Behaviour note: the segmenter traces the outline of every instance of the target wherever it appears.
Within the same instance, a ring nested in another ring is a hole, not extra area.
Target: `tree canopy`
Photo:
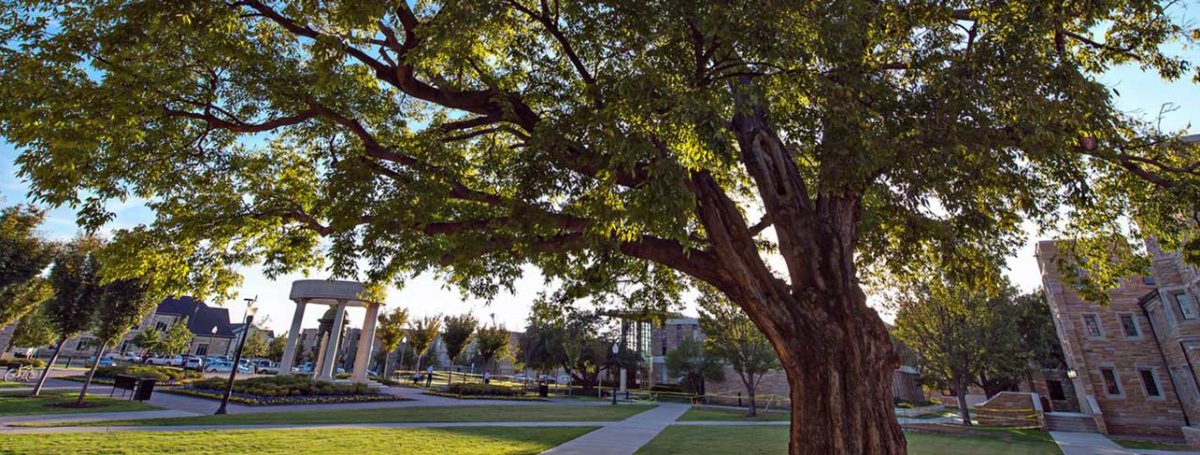
[[[674,301],[692,278],[714,286],[743,309],[773,343],[794,393],[792,452],[904,452],[904,438],[891,416],[889,369],[896,363],[885,328],[865,302],[860,282],[914,274],[916,265],[935,262],[961,278],[991,276],[1022,241],[1025,220],[1076,239],[1063,259],[1089,268],[1084,296],[1100,299],[1131,269],[1144,266],[1139,239],[1153,235],[1166,247],[1200,257],[1196,201],[1200,200],[1200,161],[1177,131],[1158,131],[1151,122],[1123,114],[1097,75],[1118,65],[1136,65],[1170,79],[1197,75],[1197,68],[1171,50],[1194,45],[1200,34],[1173,19],[1180,4],[1163,1],[1050,2],[1045,0],[928,2],[878,1],[716,3],[694,0],[563,2],[502,1],[406,2],[245,0],[151,4],[93,1],[65,7],[52,0],[7,0],[0,22],[0,134],[20,148],[19,169],[41,203],[75,205],[85,226],[95,228],[112,218],[105,201],[143,196],[157,215],[151,224],[119,232],[113,252],[127,277],[155,270],[156,284],[196,294],[227,292],[237,281],[236,266],[262,264],[269,276],[326,265],[335,276],[398,284],[425,270],[484,298],[510,287],[529,263],[560,285],[564,296],[597,295],[653,304]],[[801,391],[830,399],[800,400]]]
[[[452,365],[458,360],[460,355],[470,342],[475,332],[478,325],[478,321],[472,314],[464,314],[455,316],[446,316],[443,321],[443,338],[448,356]]]
[[[49,297],[51,290],[46,280],[39,277],[53,258],[54,250],[53,245],[41,238],[36,229],[41,225],[45,213],[31,207],[14,206],[0,209],[0,326],[7,326],[38,306]]]
[[[406,335],[406,330],[405,328],[408,323],[409,313],[406,308],[397,308],[389,312],[378,315],[378,323],[376,329],[376,337],[380,343],[380,350],[385,354],[384,367],[383,373],[385,378],[390,378],[390,354],[399,346]]]

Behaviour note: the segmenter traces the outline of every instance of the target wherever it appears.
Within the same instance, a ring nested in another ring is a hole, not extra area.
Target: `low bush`
[[[525,395],[525,389],[521,386],[509,386],[493,384],[465,383],[455,383],[449,385],[443,389],[444,393],[457,395],[480,396],[521,396]]]
[[[895,407],[903,409],[909,409],[918,407],[929,406],[938,404],[938,403],[930,401],[912,402],[907,400],[896,398],[895,401]]]
[[[651,392],[664,392],[683,393],[684,391],[682,384],[657,384],[649,388]]]
[[[45,368],[46,362],[42,360],[34,358],[13,358],[11,359],[6,359],[0,360],[0,368],[6,369],[23,367],[28,365],[37,368]]]
[[[199,372],[172,367],[148,365],[127,365],[123,366],[101,367],[96,370],[96,378],[106,378],[111,379],[118,375],[133,376],[139,378],[152,378],[164,382],[187,382],[202,378],[204,376]]]
[[[369,394],[371,390],[364,384],[349,384],[315,381],[303,376],[277,375],[238,380],[234,384],[234,393],[264,397],[290,397],[313,396],[358,395]],[[190,387],[196,389],[224,390],[228,380],[221,378],[209,378],[192,383]]]

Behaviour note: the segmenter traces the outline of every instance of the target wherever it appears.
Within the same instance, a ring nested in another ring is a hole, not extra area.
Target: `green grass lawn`
[[[6,381],[0,381],[0,388],[7,388],[28,387],[32,384],[20,382]]]
[[[757,416],[752,418],[746,416],[746,411],[729,409],[693,407],[677,420],[682,421],[788,421],[790,418],[790,413],[783,411],[773,411],[765,412],[760,409]]]
[[[652,455],[690,453],[707,455],[728,454],[744,455],[786,453],[787,447],[788,427],[756,426],[724,427],[671,425],[637,453],[641,455]],[[947,435],[918,432],[906,432],[910,455],[1059,455],[1060,452],[1047,433],[1022,430],[991,430],[975,432],[972,436]]]
[[[49,406],[58,403],[72,403],[76,398],[79,392],[44,392],[40,398],[29,397],[25,391],[18,394],[8,394],[0,395],[0,416],[83,413],[118,412],[155,410],[160,408],[139,402],[125,399],[109,398],[103,395],[89,395],[85,402],[104,405],[99,407],[77,408],[72,408]]]
[[[618,421],[647,410],[649,406],[626,405],[620,406],[574,406],[556,405],[498,406],[452,406],[364,409],[329,411],[308,411],[236,414],[221,416],[205,416],[125,421],[91,422],[86,425],[132,425],[155,426],[190,425],[303,424],[348,423],[449,422],[534,421]]]
[[[530,428],[526,427],[461,427],[433,429],[326,429],[179,432],[141,432],[16,435],[0,436],[0,445],[5,453],[20,454],[69,453],[76,454],[190,454],[232,453],[277,454],[312,453],[329,454],[379,454],[390,453],[439,454],[536,454],[593,430],[585,427]]]
[[[1176,443],[1161,441],[1152,441],[1128,439],[1122,439],[1114,438],[1113,441],[1125,448],[1133,449],[1152,450],[1183,451],[1190,451],[1194,449],[1184,443]]]

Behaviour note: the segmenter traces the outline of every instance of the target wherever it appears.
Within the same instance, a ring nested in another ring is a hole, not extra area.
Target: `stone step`
[[[1098,433],[1098,429],[1092,417],[1083,415],[1056,415],[1052,413],[1046,413],[1045,418],[1046,424],[1049,430],[1054,431],[1081,432]]]

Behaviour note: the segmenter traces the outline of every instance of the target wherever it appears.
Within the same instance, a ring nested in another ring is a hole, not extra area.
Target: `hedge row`
[[[23,367],[29,365],[33,366],[35,368],[43,368],[46,366],[46,362],[42,360],[34,358],[14,358],[10,359],[6,359],[0,360],[0,368],[6,369]]]
[[[148,365],[127,365],[123,366],[101,367],[96,370],[96,377],[112,379],[119,375],[133,376],[139,378],[152,378],[162,382],[186,382],[203,378],[203,375],[199,372],[172,367]]]
[[[371,394],[369,388],[364,384],[356,384],[334,383],[322,381],[314,381],[306,377],[285,375],[277,375],[252,378],[239,380],[234,383],[234,393],[264,397],[338,396]],[[227,380],[220,378],[209,378],[192,383],[191,388],[202,389],[223,390],[227,384]]]
[[[525,396],[525,389],[521,386],[510,386],[491,384],[467,383],[454,383],[447,386],[442,390],[446,393],[455,395],[478,396],[476,395],[489,396]]]
[[[383,394],[344,395],[303,396],[267,397],[234,393],[230,398],[232,402],[255,406],[268,405],[317,404],[366,402],[385,401],[402,401],[407,399],[401,397]],[[163,392],[209,399],[220,400],[223,396],[223,390],[209,389],[198,389],[191,387],[164,389]]]

